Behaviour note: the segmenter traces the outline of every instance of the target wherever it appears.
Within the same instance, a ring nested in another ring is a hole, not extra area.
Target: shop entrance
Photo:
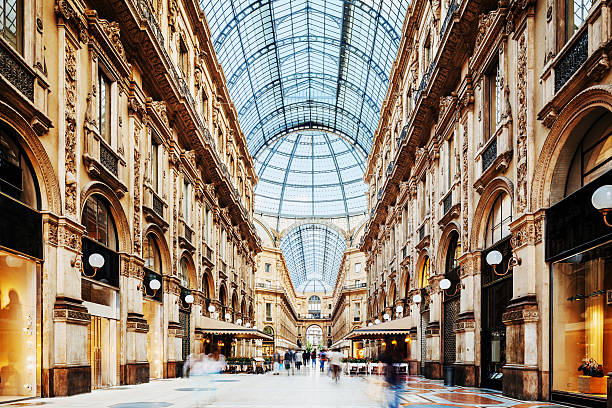
[[[183,332],[182,343],[182,360],[186,361],[190,353],[190,313],[182,310],[179,310],[179,323]]]
[[[117,385],[117,376],[118,372],[117,367],[118,363],[116,345],[118,335],[116,321],[104,317],[96,316],[91,316],[91,320],[88,327],[89,347],[89,356],[91,368],[91,379],[92,389],[96,389],[109,387]]]
[[[502,369],[506,361],[506,328],[503,322],[502,317],[512,297],[512,273],[501,276],[494,273],[491,267],[485,261],[487,253],[496,250],[502,253],[504,261],[496,268],[500,271],[507,271],[507,261],[512,257],[509,237],[488,249],[482,256],[482,373],[482,386],[495,389],[501,390],[503,375]]]
[[[145,301],[143,304],[143,314],[149,325],[149,330],[147,334],[147,353],[150,371],[149,375],[151,379],[158,379],[163,378],[163,371],[162,354],[163,346],[162,333],[161,304],[155,301]]]

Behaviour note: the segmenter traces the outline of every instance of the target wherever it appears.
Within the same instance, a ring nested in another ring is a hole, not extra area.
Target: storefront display
[[[612,287],[612,243],[607,243],[557,262],[553,264],[553,305],[554,309],[553,330],[553,390],[571,393],[587,394],[594,397],[606,398],[607,378],[604,374],[612,370],[612,304],[607,302],[606,294]]]
[[[0,250],[0,403],[26,397],[36,396],[37,390],[37,288],[36,279],[38,266],[36,262],[23,257]]]

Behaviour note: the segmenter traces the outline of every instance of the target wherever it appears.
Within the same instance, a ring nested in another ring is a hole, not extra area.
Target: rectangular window
[[[297,328],[298,336],[301,336],[301,326],[298,326]]]
[[[360,320],[360,315],[361,317],[360,310],[360,303],[354,303],[354,320],[356,321]]]
[[[191,201],[190,197],[191,193],[191,187],[188,181],[185,178],[184,182],[183,195],[183,202],[184,206],[183,209],[183,213],[184,219],[188,226],[189,224],[190,226],[191,218],[190,214],[191,212]]]
[[[184,77],[187,77],[189,74],[189,56],[188,49],[186,45],[184,40],[181,38],[179,42],[179,63],[180,69]]]
[[[107,144],[111,145],[111,87],[112,83],[110,79],[103,71],[102,69],[98,69],[98,109],[99,129],[102,139],[106,141]]]
[[[265,272],[268,273],[271,271],[271,265],[270,263],[266,263],[265,266]]]
[[[331,328],[332,330],[331,326],[326,327],[328,328],[327,332],[328,332],[327,334],[329,338],[331,335]]]
[[[486,78],[487,98],[488,110],[487,108],[488,120],[488,129],[487,134],[489,138],[493,136],[501,124],[501,118],[503,106],[502,74],[498,59],[491,66],[488,74]]]
[[[593,3],[592,0],[565,0],[565,23],[566,27],[565,42],[567,42],[573,35],[584,23],[588,15],[588,13]]]
[[[23,21],[23,0],[0,0],[0,5],[3,5],[0,9],[0,35],[13,47],[19,52],[22,53]]]
[[[360,263],[356,263],[355,266],[355,273],[357,274],[361,273],[362,269],[362,264]]]
[[[159,144],[153,136],[151,139],[151,173],[152,187],[155,192],[159,192]]]
[[[420,183],[420,215],[420,219],[422,222],[425,218],[427,213],[427,200],[426,187],[426,183],[425,179],[422,179]]]
[[[205,90],[203,90],[202,93],[202,102],[203,116],[205,121],[208,121],[209,111],[209,101],[208,96]]]
[[[448,173],[447,180],[447,190],[451,187],[453,182],[454,168],[453,163],[454,165],[454,147],[453,138],[451,137],[448,141],[447,145],[448,147],[448,152],[447,173]]]
[[[266,320],[270,321],[271,319],[272,321],[272,304],[270,303],[266,303]]]

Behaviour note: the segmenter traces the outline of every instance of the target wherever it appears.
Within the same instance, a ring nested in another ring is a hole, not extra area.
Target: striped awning
[[[229,322],[222,321],[203,316],[201,318],[201,326],[197,330],[202,333],[215,334],[228,334],[233,335],[238,338],[249,339],[255,339],[272,340],[272,337],[258,330],[242,326]]]
[[[411,321],[410,317],[405,317],[400,319],[392,320],[382,323],[358,329],[355,330],[346,337],[350,339],[372,339],[381,338],[387,335],[395,335],[410,334],[410,329]]]

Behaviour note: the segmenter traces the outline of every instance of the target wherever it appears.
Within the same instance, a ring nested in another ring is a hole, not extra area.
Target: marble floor
[[[367,408],[384,406],[377,399],[380,395],[368,378],[343,376],[337,384],[319,370],[303,369],[294,376],[288,376],[286,372],[276,376],[269,373],[264,375],[230,374],[195,378],[158,380],[145,384],[96,390],[91,393],[62,398],[34,399],[6,405],[7,407],[22,406],[34,406],[72,408],[82,407],[87,408],[103,407],[114,408],[191,408],[201,406],[225,408],[304,407]],[[419,377],[408,377],[404,386],[401,399],[402,406],[415,408],[454,407],[469,408],[502,407],[527,408],[560,407],[549,403],[524,402],[504,397],[497,391],[459,387],[444,387],[440,381],[426,380]]]

